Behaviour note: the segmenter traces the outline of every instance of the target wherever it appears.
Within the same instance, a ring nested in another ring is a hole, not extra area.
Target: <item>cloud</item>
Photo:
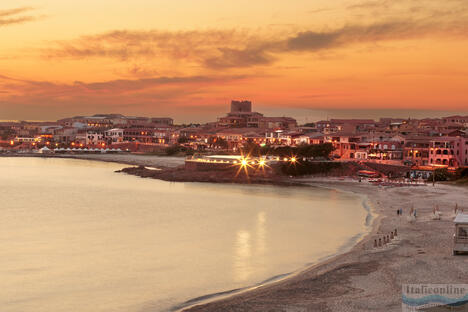
[[[34,8],[30,7],[19,7],[21,8],[8,9],[4,10],[0,10],[0,18],[7,17],[12,16],[10,15],[15,15],[34,10]]]
[[[190,86],[197,87],[214,83],[219,84],[227,83],[247,78],[247,76],[197,76],[175,77],[161,77],[134,79],[121,79],[99,82],[86,82],[76,81],[71,84],[61,84],[48,81],[42,81],[18,79],[0,75],[0,85],[9,90],[25,94],[43,95],[47,96],[62,95],[72,96],[86,94],[94,94],[96,95],[109,94],[117,96],[123,94],[143,92],[150,90],[160,89],[164,87],[180,87],[189,88]]]
[[[435,6],[436,0],[367,0],[352,4],[348,9],[364,11],[377,17],[361,22],[349,22],[344,25],[323,29],[312,27],[297,32],[292,30],[253,30],[229,30],[166,31],[154,30],[143,31],[135,30],[119,30],[62,41],[56,41],[46,50],[42,50],[46,58],[82,59],[94,57],[114,59],[124,62],[132,61],[138,63],[141,59],[145,63],[172,64],[195,67],[204,69],[243,68],[272,65],[281,55],[292,53],[321,53],[361,44],[373,44],[379,42],[416,39],[430,37],[437,38],[454,36],[466,38],[468,31],[467,9],[462,0],[447,0],[446,5]],[[386,12],[382,16],[374,13],[375,8]]]
[[[0,10],[0,26],[4,26],[16,24],[21,24],[27,22],[36,20],[40,17],[36,16],[28,15],[22,15],[23,13],[27,13],[34,10],[34,8],[28,7],[21,7],[19,8],[10,9],[4,10]]]
[[[233,84],[248,78],[244,76],[197,76],[175,77],[159,77],[139,79],[122,79],[98,82],[76,82],[68,84],[48,81],[42,81],[19,79],[0,75],[0,89],[6,92],[0,94],[0,109],[17,111],[21,108],[23,112],[29,109],[37,111],[40,107],[47,111],[55,110],[63,112],[78,111],[85,108],[91,111],[98,107],[105,110],[148,111],[155,110],[159,107],[169,111],[173,105],[178,105],[190,103],[190,97],[197,95],[202,95],[208,92],[212,92],[214,87]]]
[[[265,49],[259,48],[234,49],[226,48],[220,48],[221,55],[211,58],[207,58],[204,62],[205,65],[210,68],[218,68],[241,67],[248,67],[256,65],[266,65],[272,63],[274,59]]]
[[[319,32],[309,31],[300,33],[293,37],[287,39],[287,50],[292,51],[316,51],[350,45],[360,43],[371,43],[380,41],[395,40],[404,40],[422,37],[428,35],[434,35],[436,31],[432,25],[416,21],[409,21],[401,20],[399,21],[393,21],[369,24],[370,25],[348,25],[336,30]]]
[[[102,112],[114,112],[130,114],[172,115],[176,112],[180,117],[187,113],[187,107],[191,107],[195,112],[197,107],[208,106],[216,108],[215,104],[220,104],[215,100],[217,91],[242,82],[251,77],[232,75],[171,77],[158,77],[139,79],[123,79],[95,82],[86,82],[60,83],[49,81],[30,80],[14,78],[0,75],[0,90],[6,92],[0,94],[0,113],[6,118],[14,119],[21,118],[46,119],[64,117],[69,115]],[[202,113],[201,118],[205,118]]]
[[[245,31],[225,30],[187,31],[174,32],[154,30],[144,31],[117,30],[100,34],[88,36],[83,36],[74,40],[66,41],[58,41],[54,43],[54,47],[43,51],[46,57],[55,58],[74,58],[99,57],[108,57],[123,60],[139,58],[169,57],[174,60],[199,60],[216,53],[216,49],[221,48],[234,49],[245,45],[250,41],[256,40],[256,37]]]

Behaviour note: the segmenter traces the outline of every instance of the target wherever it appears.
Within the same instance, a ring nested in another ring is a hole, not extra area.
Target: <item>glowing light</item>
[[[242,166],[247,166],[248,163],[247,160],[243,159],[241,162]]]
[[[14,141],[12,139],[10,142],[10,145],[14,145]]]
[[[265,160],[260,160],[259,163],[259,165],[263,167],[265,164]]]
[[[288,161],[288,157],[287,159],[286,157],[282,160],[287,161]]]
[[[291,160],[291,162],[294,162],[292,163],[296,162],[296,158],[294,157],[292,157]]]

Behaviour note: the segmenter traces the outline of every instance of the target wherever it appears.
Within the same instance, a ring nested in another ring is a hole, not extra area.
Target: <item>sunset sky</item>
[[[0,3],[0,120],[52,120],[72,115],[103,113],[173,117],[176,122],[203,122],[212,120],[227,111],[230,99],[248,99],[253,101],[255,109],[268,115],[291,115],[302,121],[311,121],[329,117],[368,117],[387,116],[416,117],[468,112],[468,0],[332,0],[322,1],[300,0],[118,0],[87,0],[75,1],[53,0],[5,0]]]

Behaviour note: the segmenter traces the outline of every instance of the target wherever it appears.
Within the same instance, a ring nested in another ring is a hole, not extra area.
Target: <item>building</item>
[[[104,132],[105,139],[108,145],[109,144],[118,143],[122,143],[124,140],[124,129],[120,128],[114,128]]]
[[[93,131],[87,131],[86,134],[85,146],[96,145],[101,145],[101,146],[106,144],[105,138],[103,132]]]
[[[430,161],[429,157],[430,151],[430,143],[431,137],[419,136],[413,136],[405,139],[403,150],[403,158],[404,164],[410,165],[421,166],[425,166],[429,165]]]
[[[252,111],[252,103],[249,101],[237,101],[233,100],[231,103],[231,111],[226,116],[218,118],[217,127],[240,128],[250,128],[271,129],[275,128],[288,129],[293,129],[297,127],[297,123],[296,120],[290,117],[266,117],[260,113]]]
[[[468,166],[468,138],[462,137],[442,137],[438,138],[435,138],[430,141],[430,148],[429,161],[430,165],[440,165],[449,167],[453,167]]]

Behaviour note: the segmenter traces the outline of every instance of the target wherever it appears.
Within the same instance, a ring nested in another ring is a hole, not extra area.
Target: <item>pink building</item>
[[[455,167],[468,166],[468,138],[462,137],[439,137],[431,140],[430,142],[429,165],[443,165],[451,167]]]

